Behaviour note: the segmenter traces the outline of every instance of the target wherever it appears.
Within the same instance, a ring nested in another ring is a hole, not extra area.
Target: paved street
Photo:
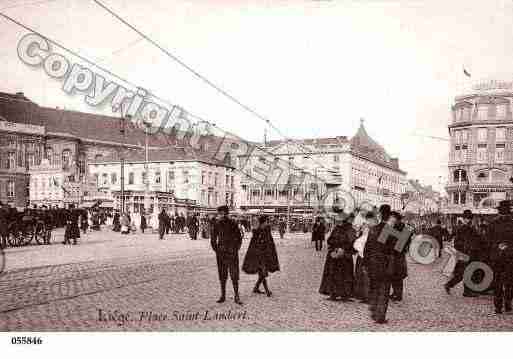
[[[100,330],[185,330],[190,331],[223,330],[245,331],[250,330],[327,330],[331,331],[402,330],[412,331],[427,330],[513,330],[513,315],[494,317],[491,297],[465,298],[461,296],[461,285],[455,288],[452,296],[446,295],[441,285],[446,279],[440,272],[441,263],[423,266],[410,263],[404,303],[391,303],[388,316],[390,323],[385,326],[374,325],[368,317],[367,305],[356,303],[329,302],[317,293],[326,252],[315,254],[308,237],[300,233],[276,242],[282,268],[281,272],[270,276],[270,287],[274,294],[272,298],[250,293],[256,277],[241,274],[242,307],[234,304],[231,287],[228,283],[228,301],[223,304],[214,303],[219,294],[215,259],[207,240],[189,241],[185,235],[167,236],[167,240],[159,241],[156,234],[134,235],[124,236],[107,230],[90,234],[76,247],[60,245],[62,232],[57,232],[52,246],[33,246],[6,249],[6,270],[0,277],[0,330],[69,331]],[[245,238],[241,256],[241,262],[249,241]]]

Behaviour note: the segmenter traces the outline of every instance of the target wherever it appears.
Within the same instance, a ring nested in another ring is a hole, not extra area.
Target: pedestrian
[[[54,220],[53,216],[51,212],[46,205],[42,205],[43,210],[43,214],[42,215],[44,223],[44,236],[43,240],[44,244],[48,244],[49,245],[51,241],[51,238],[52,230],[54,226]]]
[[[454,249],[459,252],[458,259],[456,263],[452,278],[444,285],[445,292],[450,295],[450,290],[464,279],[465,268],[474,260],[476,244],[479,243],[479,236],[478,234],[472,225],[472,220],[473,216],[472,211],[467,209],[463,213],[462,224],[457,227],[454,242]],[[464,287],[463,296],[468,297],[475,297],[476,295],[464,281]]]
[[[286,231],[286,223],[282,218],[279,223],[279,229],[280,239],[283,239]]]
[[[243,262],[242,270],[248,274],[258,274],[258,279],[254,287],[253,293],[263,294],[260,290],[260,285],[263,285],[265,292],[268,297],[272,297],[272,293],[269,289],[267,281],[268,274],[275,272],[280,270],[276,248],[272,236],[271,227],[266,216],[261,216],[259,219],[259,226],[254,229],[245,258]]]
[[[377,223],[374,213],[369,211],[364,216],[361,230],[361,234],[355,241],[353,248],[357,251],[357,255],[355,267],[355,287],[354,294],[355,298],[359,299],[361,303],[369,303],[369,278],[367,269],[364,265],[364,249],[367,241],[370,228],[374,227]]]
[[[347,302],[353,296],[354,282],[353,260],[352,256],[356,252],[353,247],[356,237],[356,233],[351,224],[355,218],[354,214],[346,214],[340,209],[335,219],[335,225],[327,241],[328,249],[323,274],[319,291],[321,294],[330,296],[326,299],[333,301],[339,300]]]
[[[325,239],[326,227],[325,227],[323,219],[321,217],[317,217],[312,229],[312,240],[314,243],[316,252],[317,251],[322,251],[322,249],[323,243]]]
[[[394,248],[393,255],[393,271],[391,281],[392,293],[390,299],[395,302],[403,301],[404,284],[404,280],[408,275],[408,273],[406,257],[413,234],[411,234],[408,241],[404,245],[400,250]],[[402,221],[402,216],[396,212],[392,212],[392,214],[396,219],[395,229],[400,232],[401,232],[405,229],[405,225]],[[440,241],[441,244],[441,238]]]
[[[197,216],[194,214],[188,218],[187,228],[188,228],[189,235],[191,240],[197,240],[197,237],[199,229],[199,224]]]
[[[489,230],[491,245],[491,260],[493,269],[494,281],[494,305],[496,314],[502,314],[503,309],[507,312],[512,312],[513,288],[513,217],[511,211],[511,201],[506,200],[499,202],[498,210],[499,214],[490,225]]]
[[[226,284],[229,273],[233,285],[234,295],[234,303],[242,305],[239,294],[239,258],[238,253],[242,244],[242,237],[235,221],[229,217],[229,210],[227,206],[220,206],[217,210],[219,218],[215,225],[211,241],[212,248],[216,254],[217,266],[221,289],[221,296],[216,303],[223,303],[226,299]]]
[[[140,220],[140,224],[141,232],[144,234],[146,227],[147,229],[147,224],[146,215],[144,211],[142,211],[140,215],[141,216]]]
[[[122,213],[120,221],[121,229],[121,234],[128,234],[129,232],[130,220],[128,215],[126,214],[128,213]]]
[[[439,220],[438,219],[436,225],[432,227],[429,231],[429,235],[434,238],[435,238],[437,242],[439,247],[438,250],[438,257],[442,257],[443,242],[443,238],[444,234],[443,229],[441,225],[441,221]]]
[[[392,216],[390,205],[385,204],[380,206],[379,211],[379,217],[380,223],[374,227],[370,229],[367,241],[364,250],[364,260],[363,264],[367,269],[369,277],[369,307],[372,319],[379,324],[387,324],[386,315],[390,293],[391,284],[391,280],[393,273],[393,252],[396,240],[398,240],[389,235],[383,244],[379,239],[382,232],[387,225],[393,228],[397,220]]]
[[[66,224],[64,236],[64,240],[63,244],[71,244],[76,245],[79,237],[80,239],[80,233],[78,221],[79,221],[79,213],[75,208],[74,204],[69,204],[69,209],[65,212]],[[73,240],[73,243],[70,241]]]
[[[3,249],[7,247],[7,243],[9,234],[9,222],[8,217],[9,219],[9,214],[7,206],[0,202],[0,248]]]
[[[116,210],[116,211],[113,217],[113,231],[118,232],[121,230],[120,220],[120,216],[119,211]]]
[[[164,239],[164,235],[166,232],[166,224],[168,220],[168,218],[167,213],[166,213],[164,208],[162,208],[162,209],[158,216],[158,226],[159,240],[163,240]]]
[[[80,218],[80,226],[82,230],[83,234],[86,234],[88,227],[88,211],[84,209],[84,210],[81,211]]]

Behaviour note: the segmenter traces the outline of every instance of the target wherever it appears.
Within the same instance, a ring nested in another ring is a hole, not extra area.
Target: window
[[[11,198],[15,197],[15,182],[13,180],[9,180],[8,182],[7,180],[7,197]]]
[[[497,105],[496,106],[496,119],[498,120],[502,120],[506,119],[507,109],[507,105],[503,104],[499,104]]]
[[[458,169],[453,172],[453,176],[454,182],[467,182],[467,174],[465,170]]]
[[[154,175],[155,177],[155,182],[156,184],[160,184],[161,182],[161,173],[160,171],[156,171]]]
[[[339,155],[334,155],[333,158],[334,162],[339,162]]]
[[[7,158],[7,169],[14,169],[16,166],[16,156],[15,152],[9,152]]]
[[[108,185],[108,174],[106,173],[105,172],[102,176],[102,184],[103,186]]]
[[[487,129],[485,128],[478,128],[478,133],[477,131],[478,137],[478,142],[486,142],[487,140]]]
[[[486,121],[488,118],[488,106],[486,105],[480,105],[478,108],[477,116],[477,120],[480,121]]]
[[[103,155],[101,154],[97,154],[96,156],[95,154],[94,160],[97,161],[101,161],[103,157]]]
[[[229,175],[226,175],[225,178],[226,183],[226,187],[229,187],[230,183]]]
[[[201,173],[201,184],[204,185],[205,183],[205,173],[203,170]]]
[[[230,187],[233,188],[234,186],[234,176],[231,176],[231,180]]]
[[[116,184],[117,182],[117,173],[111,173],[111,182],[112,184]]]
[[[466,143],[468,142],[469,132],[468,130],[462,130],[461,133],[461,137],[462,143]]]
[[[187,170],[183,170],[183,174],[184,182],[182,183],[187,184],[189,183],[189,171]]]
[[[201,190],[201,201],[203,204],[206,203],[206,192],[205,190]]]
[[[71,160],[71,151],[67,149],[64,149],[62,153],[62,167],[64,170],[68,170],[70,166]]]
[[[79,172],[82,176],[83,175],[86,173],[86,161],[85,154],[80,154],[79,157],[78,162]]]
[[[27,163],[29,167],[32,167],[36,165],[36,157],[34,153],[31,153],[27,154]]]
[[[45,156],[48,160],[49,164],[52,165],[54,161],[54,152],[52,148],[51,147],[47,147],[45,151]]]
[[[495,161],[498,162],[502,162],[504,161],[505,145],[504,143],[498,143],[496,144],[495,157]]]
[[[506,128],[502,127],[500,128],[496,128],[496,142],[504,142],[506,138]]]
[[[132,172],[130,172],[128,176],[128,184],[133,185],[134,183],[134,173]]]
[[[167,185],[168,189],[170,189],[174,188],[175,182],[175,175],[174,171],[168,171],[167,176]]]
[[[218,173],[215,173],[214,176],[214,186],[217,186],[218,182]]]
[[[478,163],[479,162],[486,162],[488,158],[487,154],[487,150],[486,145],[478,145],[477,156]]]

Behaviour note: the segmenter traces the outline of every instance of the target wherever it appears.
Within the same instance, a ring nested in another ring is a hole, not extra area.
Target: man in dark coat
[[[479,242],[479,236],[478,234],[472,225],[472,221],[473,215],[471,210],[465,210],[463,214],[463,224],[457,227],[454,242],[454,248],[459,252],[469,257],[467,258],[459,258],[456,264],[453,275],[450,281],[446,283],[444,287],[447,293],[450,294],[450,290],[460,282],[463,280],[465,270],[469,263],[476,259],[476,248],[478,248]],[[463,296],[468,297],[475,297],[476,295],[464,282],[464,289]]]
[[[146,227],[147,229],[147,225],[146,214],[144,210],[143,210],[140,215],[140,224],[141,232],[144,234]]]
[[[1,201],[0,204],[0,245],[1,249],[6,248],[7,244],[8,235],[9,235],[8,231],[9,219],[8,221],[9,216],[8,209]]]
[[[74,208],[76,207],[72,204],[70,204],[66,216],[66,224],[63,244],[71,244],[76,245],[79,237],[80,239],[79,220],[79,211]],[[73,240],[73,243],[70,241]]]
[[[312,229],[312,241],[314,242],[316,251],[322,251],[323,241],[324,243],[325,238],[326,228],[324,224],[323,220],[321,217],[317,217]]]
[[[396,218],[392,216],[390,205],[381,205],[379,210],[380,218],[380,223],[370,229],[364,252],[364,264],[368,271],[369,279],[369,308],[371,313],[371,317],[377,324],[387,324],[386,315],[388,305],[392,278],[393,274],[390,269],[393,264],[393,257],[394,247],[397,239],[392,236],[388,236],[384,243],[379,240],[381,233],[387,225],[394,227],[396,223]]]
[[[166,233],[166,229],[169,218],[164,208],[163,207],[160,213],[159,212],[158,219],[159,223],[158,226],[159,236],[159,240],[163,240],[164,238],[164,234]]]
[[[406,254],[409,249],[409,244],[413,236],[413,233],[401,251],[395,250],[394,248],[393,255],[393,273],[391,285],[392,285],[392,294],[389,298],[393,301],[402,301],[403,297],[404,280],[408,275],[407,267]],[[395,229],[402,232],[406,225],[402,222],[402,218],[400,214],[396,212],[392,212],[391,216],[395,217],[397,222],[395,226]]]
[[[436,239],[436,240],[439,245],[439,251],[438,256],[440,257],[442,256],[443,240],[443,231],[440,220],[437,220],[437,221],[436,225],[432,227],[429,231],[429,235]]]
[[[498,208],[499,214],[497,218],[491,223],[489,230],[491,245],[491,258],[495,282],[494,285],[494,305],[496,314],[501,314],[504,306],[506,312],[512,312],[513,286],[513,217],[511,213],[511,201],[501,201]]]
[[[120,232],[121,227],[120,222],[120,215],[118,211],[116,211],[113,217],[113,231],[118,232]]]
[[[193,240],[197,240],[197,237],[199,229],[199,222],[197,216],[194,214],[189,217],[187,226],[188,228],[189,235],[192,241]]]
[[[229,274],[232,281],[234,292],[234,302],[242,306],[239,295],[239,288],[238,284],[239,278],[239,259],[238,252],[242,244],[242,236],[236,222],[228,216],[229,210],[227,206],[221,206],[217,209],[219,217],[211,237],[211,245],[216,254],[217,264],[221,288],[221,295],[217,302],[222,304],[226,299],[226,283]]]
[[[356,252],[353,247],[356,237],[356,233],[352,226],[354,218],[353,214],[347,215],[342,212],[337,215],[336,224],[327,241],[328,246],[328,250],[319,292],[324,295],[329,295],[328,300],[334,301],[340,299],[342,301],[350,301],[350,297],[353,296],[354,284],[353,260],[352,255]]]
[[[52,229],[54,228],[54,219],[52,214],[45,204],[44,206],[42,206],[43,211],[42,212],[42,219],[44,223],[44,234],[43,243],[46,244],[50,244],[51,238]]]

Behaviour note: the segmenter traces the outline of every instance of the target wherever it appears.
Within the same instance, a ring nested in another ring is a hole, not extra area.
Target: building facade
[[[449,198],[447,209],[447,213],[460,213],[467,208],[479,213],[489,213],[494,212],[493,208],[497,202],[508,197],[513,189],[512,177],[513,155],[513,120],[512,116],[513,86],[513,81],[496,81],[492,80],[475,83],[468,95],[456,96],[452,111],[452,119],[448,126],[450,138],[449,163],[448,162],[449,180],[446,188]]]
[[[97,192],[97,181],[88,171],[90,163],[97,163],[104,158],[114,158],[124,151],[137,150],[144,154],[146,146],[151,150],[174,149],[186,144],[187,138],[179,138],[161,134],[147,136],[144,131],[133,123],[119,118],[39,106],[25,97],[22,93],[12,94],[0,93],[0,201],[20,207],[30,204],[39,204],[46,203],[62,206],[72,203],[79,205],[84,201],[94,200],[95,194],[104,199],[106,193]],[[201,137],[196,151],[202,156],[217,160],[219,151],[229,152],[231,148],[221,148],[221,139],[214,136],[206,135]],[[205,184],[199,192],[199,197],[189,198],[205,205],[221,202],[226,194],[216,187]],[[217,181],[221,182],[221,176],[226,176],[225,171],[205,170],[205,178],[211,173],[213,183]],[[201,170],[195,167],[193,171],[197,179]],[[181,192],[176,194],[185,198],[190,194]],[[202,194],[204,190],[204,199],[202,202]]]
[[[239,156],[239,162],[250,163],[243,166],[239,198],[241,211],[276,213],[314,213],[319,206],[325,207],[348,200],[344,193],[349,193],[357,206],[365,202],[377,206],[387,202],[395,209],[401,209],[401,196],[407,187],[406,173],[399,168],[398,160],[389,156],[383,148],[368,135],[362,122],[355,136],[350,139],[344,136],[329,138],[308,139],[293,141],[272,141],[261,145],[268,155],[264,156]],[[252,171],[259,167],[259,163],[271,163],[277,161],[282,164],[283,171],[276,171],[281,175],[277,178],[269,178],[264,184],[254,179]],[[294,178],[304,178],[299,184],[295,183]],[[333,196],[327,195],[334,192]],[[304,176],[306,172],[309,176]]]
[[[189,210],[204,212],[214,211],[219,205],[227,205],[233,209],[236,205],[235,200],[236,184],[238,180],[236,170],[229,165],[219,161],[215,161],[210,157],[187,148],[175,148],[167,150],[152,150],[148,152],[148,162],[143,151],[128,151],[124,153],[124,183],[125,209],[139,214],[145,207],[148,212],[159,211],[163,208],[176,212],[185,212]],[[118,155],[110,158],[102,158],[88,164],[89,172],[94,179],[98,189],[114,199],[116,208],[120,208],[121,198],[121,161]]]

